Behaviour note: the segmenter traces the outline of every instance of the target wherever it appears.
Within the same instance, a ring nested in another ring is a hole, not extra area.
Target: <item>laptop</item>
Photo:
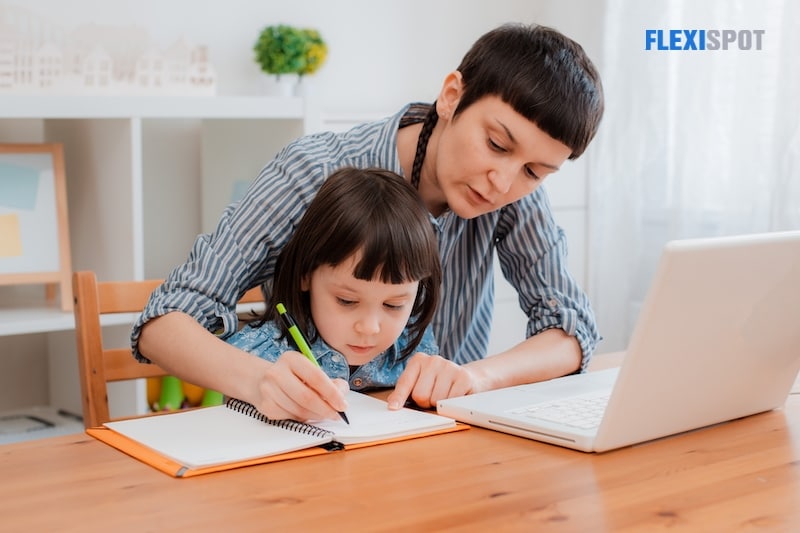
[[[474,425],[586,452],[607,451],[775,409],[786,402],[800,367],[800,231],[672,241],[666,244],[620,367],[438,401],[437,413]],[[572,413],[575,404],[582,404],[583,414]]]

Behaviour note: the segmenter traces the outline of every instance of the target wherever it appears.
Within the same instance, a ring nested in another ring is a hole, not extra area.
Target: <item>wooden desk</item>
[[[794,393],[782,409],[717,426],[603,454],[586,454],[478,428],[452,434],[176,480],[85,435],[56,437],[0,447],[0,530],[5,531],[260,531],[356,530],[437,531],[449,528],[468,530],[575,531],[579,532],[680,530],[691,531],[800,531],[800,395]]]

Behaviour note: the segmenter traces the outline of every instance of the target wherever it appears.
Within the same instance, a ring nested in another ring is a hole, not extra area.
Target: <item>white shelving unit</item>
[[[321,128],[312,118],[318,117],[302,98],[236,97],[200,97],[18,96],[0,95],[0,143],[57,142],[64,143],[73,269],[93,269],[101,280],[159,278],[184,259],[197,233],[210,230],[229,199],[234,181],[251,179],[290,139]],[[79,414],[81,408],[72,315],[45,303],[43,287],[0,288],[0,411],[31,405],[47,405]],[[586,286],[587,210],[585,161],[571,162],[546,184],[557,221],[564,227],[569,239],[571,272]],[[525,323],[514,294],[497,269],[496,309],[489,349],[493,354],[523,340]],[[146,397],[143,384],[131,388],[119,387],[111,395],[112,408],[117,414],[143,411]],[[104,323],[104,334],[124,344],[135,316],[118,316]],[[343,129],[370,116],[323,118],[325,129]]]
[[[179,97],[43,96],[5,95],[0,97],[0,143],[61,142],[64,146],[73,270],[92,269],[101,280],[160,278],[185,258],[197,233],[210,230],[224,207],[230,202],[234,182],[252,180],[260,170],[287,142],[314,128],[307,105],[301,97]],[[0,410],[41,403],[80,413],[80,399],[72,315],[44,301],[44,290],[33,287],[0,287],[0,376]],[[140,385],[131,393],[125,390],[112,399],[112,408],[122,412],[138,412],[145,406],[144,388]],[[125,339],[134,316],[121,316],[105,322],[104,333]],[[46,358],[46,375],[15,377],[26,372],[25,357],[40,369],[37,359]],[[37,390],[31,381],[41,381]]]

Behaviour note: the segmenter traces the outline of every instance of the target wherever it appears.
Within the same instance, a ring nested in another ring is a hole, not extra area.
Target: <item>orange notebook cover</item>
[[[88,434],[173,477],[187,477],[247,466],[329,453],[336,450],[347,450],[462,430],[470,427],[433,413],[408,409],[389,411],[384,401],[351,391],[348,397],[348,414],[350,426],[341,421],[323,421],[307,424],[289,420],[280,421],[270,420],[249,404],[232,398],[224,405],[112,422],[101,427],[87,429]]]

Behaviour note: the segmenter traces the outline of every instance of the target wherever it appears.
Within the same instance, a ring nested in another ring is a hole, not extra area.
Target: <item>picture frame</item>
[[[60,143],[43,143],[39,144],[0,144],[0,285],[44,284],[47,302],[56,302],[56,290],[60,289],[60,306],[63,311],[71,311],[73,303],[71,284],[71,268],[65,171],[63,147]]]

